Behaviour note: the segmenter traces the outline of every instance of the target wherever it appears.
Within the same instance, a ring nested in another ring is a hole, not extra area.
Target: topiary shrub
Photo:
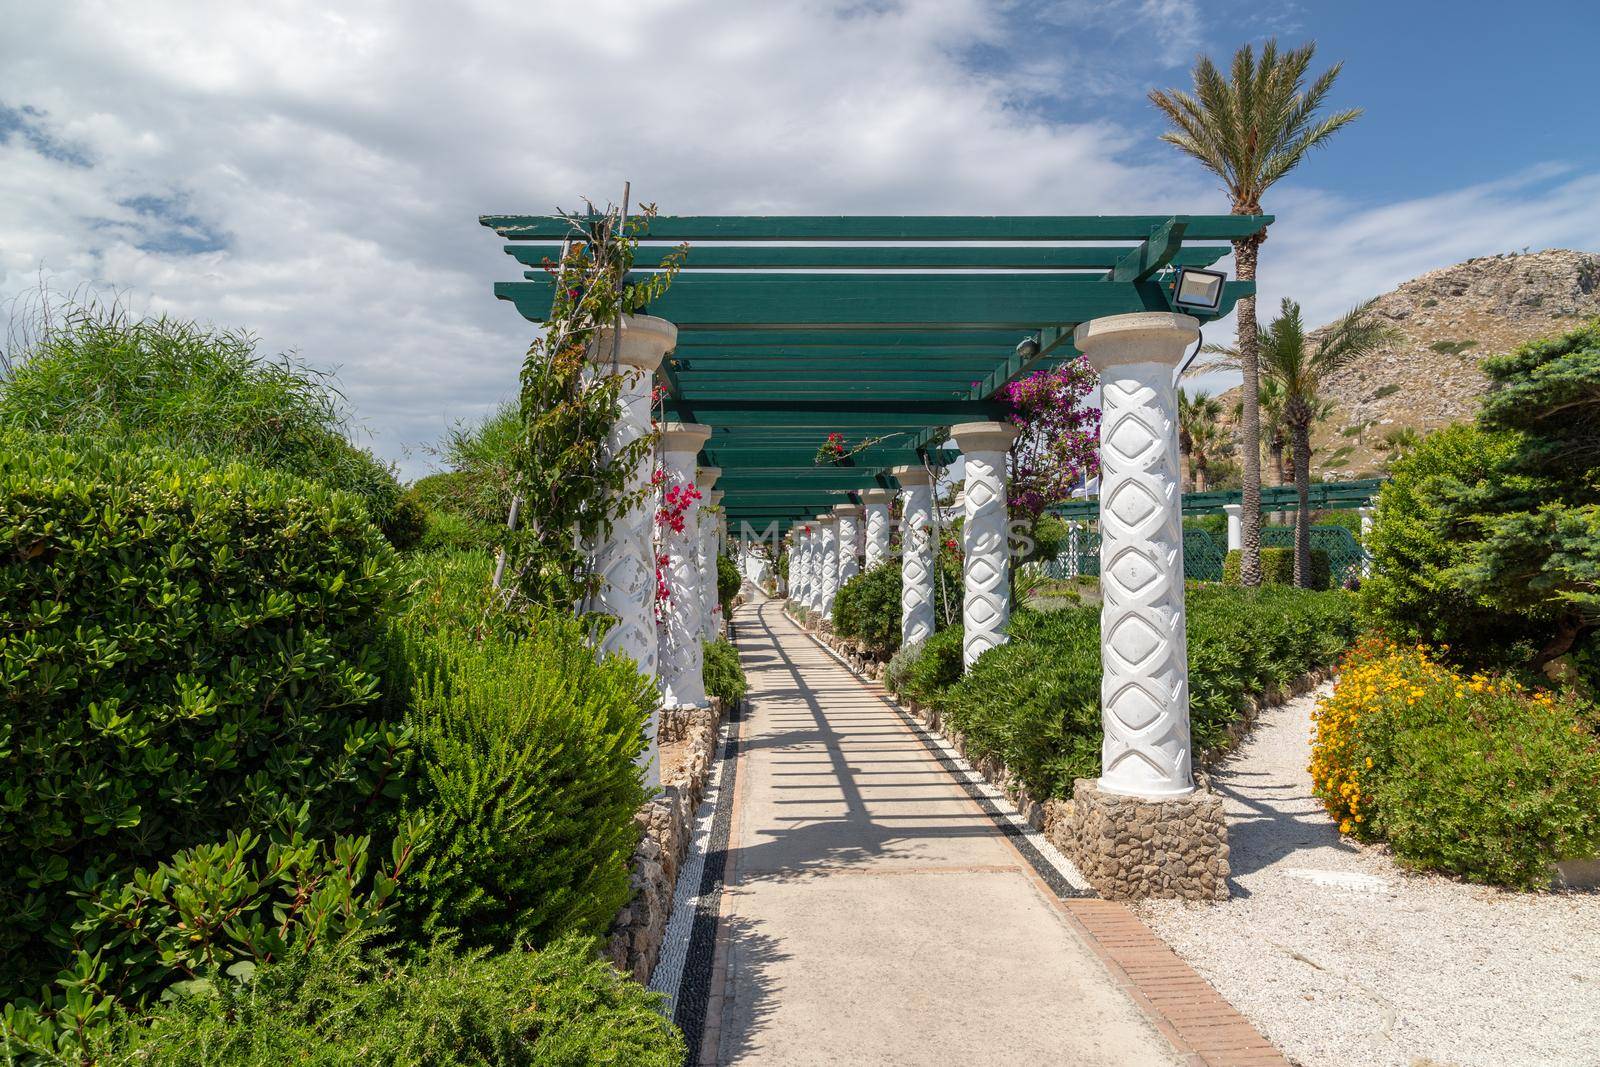
[[[308,819],[324,835],[382,818],[398,788],[410,741],[379,705],[375,641],[393,585],[394,556],[355,498],[286,476],[156,452],[123,453],[0,432],[0,802],[0,914],[0,1000],[28,993],[74,959],[78,910],[67,891],[93,900],[108,880],[245,828],[294,827]]]
[[[748,683],[740,662],[737,650],[731,643],[721,639],[704,643],[703,679],[707,695],[720,697],[729,707],[744,697],[748,690]]]
[[[1311,767],[1314,790],[1345,832],[1366,840],[1386,840],[1399,860],[1411,866],[1447,872],[1475,881],[1531,889],[1547,886],[1552,861],[1594,856],[1600,849],[1600,714],[1574,697],[1527,690],[1510,679],[1478,673],[1469,676],[1442,665],[1422,646],[1399,647],[1379,638],[1362,644],[1346,660],[1334,692],[1316,710]]]
[[[348,942],[290,954],[283,962],[260,968],[246,982],[215,975],[202,987],[163,1006],[148,1022],[125,1018],[89,1046],[84,1062],[172,1067],[272,1067],[293,1062],[342,1067],[389,1064],[419,1067],[627,1064],[631,1067],[678,1067],[685,1053],[681,1036],[660,1010],[660,997],[631,982],[597,957],[593,943],[569,937],[542,951],[461,952],[436,944],[412,960],[366,952]]]
[[[635,760],[644,748],[644,729],[659,699],[652,684],[623,658],[596,661],[582,628],[569,617],[532,615],[496,622],[491,603],[487,620],[469,629],[460,619],[484,619],[491,561],[486,558],[448,558],[420,563],[409,606],[390,642],[389,699],[402,707],[416,741],[420,766],[403,804],[407,816],[429,826],[429,842],[397,907],[403,929],[424,940],[443,934],[458,934],[467,945],[542,945],[563,932],[601,934],[630,894],[626,864],[639,838],[632,815],[647,799]]]
[[[742,587],[743,579],[734,560],[724,555],[718,555],[716,559],[717,575],[717,593],[724,620],[731,619],[733,611],[733,602]]]
[[[1263,584],[1294,585],[1294,552],[1293,548],[1265,547],[1260,550]],[[1328,553],[1321,549],[1313,549],[1311,553],[1311,588],[1318,590],[1328,589],[1331,581],[1331,569]],[[1241,585],[1241,549],[1228,550],[1224,559],[1223,580],[1226,585]]]

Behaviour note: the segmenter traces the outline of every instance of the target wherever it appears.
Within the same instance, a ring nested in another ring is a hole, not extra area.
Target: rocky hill
[[[1314,468],[1334,477],[1363,477],[1378,471],[1385,454],[1383,438],[1404,427],[1421,433],[1473,416],[1486,383],[1478,365],[1485,356],[1505,352],[1528,340],[1567,330],[1600,314],[1600,254],[1562,250],[1477,258],[1425,274],[1378,298],[1377,309],[1401,334],[1400,340],[1337,379],[1327,393],[1335,411],[1319,428],[1315,442]]]

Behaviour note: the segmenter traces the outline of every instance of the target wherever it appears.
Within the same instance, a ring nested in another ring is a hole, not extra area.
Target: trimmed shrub
[[[958,644],[950,683],[922,699],[944,710],[976,755],[997,757],[1038,796],[1069,796],[1074,778],[1098,776],[1102,731],[1100,708],[1101,667],[1098,606],[1079,606],[1046,612],[1020,611],[1012,618],[1009,642],[986,653],[961,677]],[[1246,696],[1283,684],[1313,668],[1332,664],[1355,637],[1353,607],[1347,594],[1274,587],[1252,590],[1212,585],[1192,587],[1187,594],[1191,730],[1195,752],[1222,746]]]
[[[743,579],[734,560],[724,555],[718,555],[716,559],[718,600],[724,619],[731,619],[733,611],[733,602],[742,587]]]
[[[1594,856],[1600,849],[1600,714],[1572,697],[1527,690],[1506,677],[1461,674],[1439,663],[1427,649],[1373,640],[1358,647],[1346,660],[1335,692],[1317,707],[1310,771],[1316,793],[1346,833],[1368,840],[1387,840],[1398,859],[1410,866],[1452,873],[1473,881],[1533,889],[1547,886],[1551,861]]]
[[[898,559],[891,559],[853,577],[843,584],[836,595],[832,625],[835,633],[862,643],[875,658],[887,660],[900,647],[901,634],[902,562]],[[948,617],[959,620],[961,613],[962,581],[959,562],[946,555],[939,560],[943,575],[936,574],[934,588],[936,620],[941,622]]]
[[[898,691],[924,704],[934,704],[944,689],[961,678],[963,666],[963,627],[955,626],[947,629],[938,631],[922,643],[915,657],[903,670],[903,681]]]
[[[314,825],[325,835],[381,815],[394,801],[410,740],[396,724],[384,722],[374,644],[392,586],[393,555],[355,498],[286,476],[150,451],[122,453],[0,432],[0,800],[0,849],[9,859],[0,871],[0,1000],[25,994],[70,962],[78,945],[67,891],[94,899],[109,880],[244,829]]]
[[[0,387],[0,425],[44,433],[166,447],[223,461],[235,460],[308,478],[359,497],[373,520],[403,548],[415,516],[394,514],[402,491],[391,469],[351,441],[349,414],[333,377],[287,355],[271,359],[257,355],[254,336],[167,317],[136,320],[120,307],[91,305],[56,309]]]
[[[410,602],[390,641],[389,699],[404,707],[421,763],[402,810],[429,828],[429,842],[397,907],[404,929],[422,939],[457,933],[467,945],[543,945],[563,932],[601,934],[630,894],[626,864],[639,837],[632,816],[646,798],[635,759],[644,748],[644,729],[659,697],[629,661],[614,656],[597,663],[582,628],[570,617],[498,614],[488,593],[491,562],[486,557],[458,556],[416,562]]]
[[[1263,584],[1294,585],[1294,552],[1293,548],[1265,547],[1260,550]],[[1328,553],[1321,549],[1313,549],[1311,553],[1311,589],[1326,590],[1331,583],[1331,569]],[[1241,585],[1241,549],[1228,550],[1224,559],[1223,583],[1236,586]]]
[[[437,944],[412,961],[365,953],[348,943],[292,954],[281,963],[261,968],[246,982],[214,977],[194,993],[166,1005],[147,1022],[126,1019],[89,1050],[89,1061],[110,1067],[129,1063],[158,1067],[273,1067],[289,1063],[334,1067],[382,1064],[397,1067],[452,1067],[456,1064],[651,1067],[678,1067],[685,1052],[680,1035],[659,1010],[660,997],[631,982],[597,957],[593,943],[569,937],[543,951],[461,952]]]
[[[703,644],[704,652],[703,679],[708,695],[720,697],[729,707],[744,697],[748,690],[748,683],[740,662],[737,650],[731,643],[721,639]]]

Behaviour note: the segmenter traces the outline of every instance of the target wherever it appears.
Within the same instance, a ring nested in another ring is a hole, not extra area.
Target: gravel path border
[[[1233,872],[1231,901],[1210,906],[1147,900],[1136,907],[1141,917],[1292,1060],[1307,1067],[1459,1065],[1465,1067],[1600,1065],[1600,893],[1516,894],[1403,871],[1383,851],[1342,839],[1312,794],[1308,766],[1311,711],[1325,686],[1261,714],[1253,732],[1212,778],[1228,813]]]

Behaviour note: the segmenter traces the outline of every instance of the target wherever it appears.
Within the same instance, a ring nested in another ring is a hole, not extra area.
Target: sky
[[[254,332],[264,353],[289,351],[337,373],[364,442],[411,478],[428,471],[445,430],[511,397],[532,328],[491,294],[492,282],[520,276],[478,216],[618,199],[623,182],[668,214],[1087,214],[1224,212],[1228,205],[1214,178],[1157,139],[1163,125],[1144,97],[1151,88],[1185,86],[1198,53],[1224,60],[1242,43],[1317,41],[1316,67],[1344,63],[1331,106],[1365,108],[1365,116],[1271,191],[1265,208],[1277,216],[1260,263],[1262,308],[1293,295],[1316,323],[1420,273],[1477,255],[1560,246],[1600,251],[1600,112],[1590,76],[1600,4],[1572,2],[1259,2],[1156,0],[863,0],[840,3],[706,0],[217,3],[6,0],[0,47],[0,302],[39,290],[117,295],[140,313],[170,313]]]

